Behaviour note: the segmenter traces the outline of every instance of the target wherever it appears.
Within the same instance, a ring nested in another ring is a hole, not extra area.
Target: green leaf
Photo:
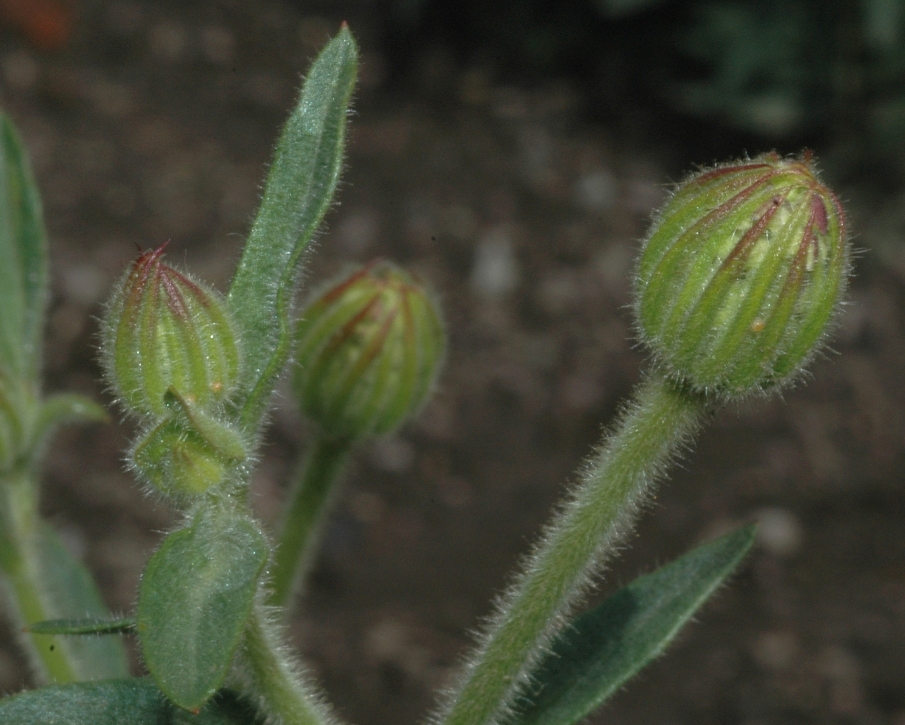
[[[222,691],[196,716],[176,708],[162,697],[158,689],[150,678],[130,678],[91,683],[81,683],[53,686],[25,692],[0,700],[0,721],[6,725],[190,725],[263,725],[263,718],[257,715],[252,707],[232,692]]]
[[[140,587],[137,611],[137,628],[145,663],[161,690],[176,704],[189,711],[196,711],[221,687],[228,672],[252,607],[258,579],[269,554],[266,539],[251,520],[235,513],[211,508],[199,511],[189,527],[171,533],[148,563]]]
[[[532,683],[521,698],[526,706],[506,721],[511,725],[571,725],[586,717],[643,667],[662,652],[679,630],[729,575],[752,546],[756,526],[750,525],[717,540],[698,547],[674,562],[636,580],[604,601],[600,606],[576,618],[555,640],[549,653],[531,674]]]
[[[31,451],[33,456],[37,456],[58,426],[67,423],[80,421],[97,422],[107,422],[109,418],[104,408],[89,398],[78,394],[57,394],[49,397],[40,404],[31,437]]]
[[[41,339],[47,294],[47,252],[40,199],[23,146],[11,121],[0,112],[0,311],[0,368],[6,368],[12,375],[21,379],[36,380],[41,356]]]
[[[288,358],[291,345],[291,314],[294,295],[301,270],[300,261],[303,252],[319,227],[334,195],[342,167],[347,112],[356,77],[358,57],[357,45],[345,25],[315,61],[303,86],[299,102],[283,130],[267,180],[262,203],[254,223],[229,293],[229,301],[239,330],[243,353],[242,392],[237,403],[243,423],[249,430],[256,427],[271,396],[276,380]]]
[[[105,422],[110,420],[105,409],[99,404],[83,395],[63,393],[53,395],[43,401],[36,425],[36,430],[45,435],[55,427],[64,423],[76,421]]]
[[[109,618],[109,613],[99,593],[91,575],[82,563],[65,548],[54,530],[46,524],[41,526],[37,562],[43,597],[47,602],[46,615],[53,617],[88,617],[100,619]],[[73,674],[77,680],[95,680],[129,676],[128,661],[122,642],[118,639],[105,637],[64,638],[49,637],[38,646],[57,647],[62,648],[73,668]],[[35,637],[36,644],[44,637]]]
[[[84,619],[60,619],[41,621],[25,627],[23,631],[34,634],[57,635],[76,635],[119,634],[128,633],[134,630],[136,625],[135,620],[130,618],[116,619],[86,618]]]

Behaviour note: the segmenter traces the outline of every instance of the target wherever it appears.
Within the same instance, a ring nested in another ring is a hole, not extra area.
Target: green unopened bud
[[[133,448],[132,461],[141,478],[165,494],[178,497],[198,495],[227,480],[229,476],[247,457],[245,441],[240,434],[228,424],[196,407],[170,389],[164,398],[172,414],[142,435]]]
[[[792,380],[819,347],[844,291],[849,267],[849,252],[844,212],[836,196],[818,180],[809,153],[801,159],[784,159],[774,153],[704,171],[683,181],[656,219],[642,253],[636,277],[636,312],[641,335],[669,374],[700,391],[736,395],[775,386]]]
[[[239,370],[240,358],[233,324],[225,304],[217,293],[163,263],[164,244],[159,249],[141,254],[116,288],[104,320],[102,335],[103,360],[108,376],[126,407],[141,414],[166,415],[164,395],[171,386],[190,402],[207,407],[223,400],[235,386]]]
[[[304,311],[296,331],[296,364],[293,387],[303,412],[321,426],[328,435],[339,437],[358,437],[389,432],[414,413],[426,399],[436,379],[445,348],[445,335],[437,306],[429,293],[406,272],[387,262],[375,262],[357,271],[315,298]]]

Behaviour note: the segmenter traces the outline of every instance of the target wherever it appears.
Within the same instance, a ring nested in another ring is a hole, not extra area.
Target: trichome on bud
[[[682,182],[657,217],[643,249],[636,274],[636,312],[640,333],[668,374],[695,390],[733,396],[780,385],[793,379],[819,347],[844,291],[850,264],[845,216],[838,198],[818,179],[810,154],[791,160],[771,152],[756,158],[703,171]]]

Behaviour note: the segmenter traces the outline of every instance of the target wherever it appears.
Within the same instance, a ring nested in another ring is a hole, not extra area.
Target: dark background
[[[343,189],[310,265],[311,284],[328,278],[349,263],[386,255],[433,283],[445,306],[450,338],[447,366],[436,397],[416,423],[360,450],[326,537],[322,556],[292,624],[293,639],[345,719],[366,725],[422,722],[492,598],[643,369],[629,310],[631,260],[650,216],[673,182],[698,165],[773,149],[787,154],[811,147],[849,210],[858,256],[850,297],[829,353],[814,364],[812,379],[778,399],[748,401],[720,413],[641,521],[632,545],[603,582],[600,595],[703,541],[751,519],[762,521],[758,546],[743,568],[669,651],[593,718],[599,723],[776,725],[814,723],[905,724],[905,493],[903,488],[905,321],[905,9],[897,2],[642,2],[638,0],[463,0],[195,2],[0,0],[0,102],[24,134],[44,198],[53,264],[53,297],[47,331],[46,388],[79,391],[110,402],[97,377],[97,319],[111,283],[137,251],[172,239],[168,258],[225,290],[256,203],[271,149],[307,65],[344,19],[361,42],[362,62]],[[129,428],[115,424],[65,429],[50,447],[42,508],[96,574],[112,609],[130,611],[142,565],[173,519],[168,505],[143,495],[121,466]],[[281,398],[255,482],[255,505],[268,524],[279,519],[284,488],[309,435],[289,399]],[[30,682],[5,628],[0,653],[0,690],[14,692]]]

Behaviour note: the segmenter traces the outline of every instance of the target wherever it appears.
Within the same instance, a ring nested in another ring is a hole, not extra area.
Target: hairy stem
[[[451,725],[482,725],[498,721],[508,710],[515,694],[572,607],[590,584],[592,577],[629,532],[640,505],[650,496],[652,488],[678,450],[695,434],[704,416],[708,400],[681,390],[657,374],[650,375],[639,388],[634,401],[621,416],[618,425],[586,467],[578,486],[557,514],[501,604],[459,686],[436,721]]]
[[[278,626],[271,620],[271,614],[266,606],[257,602],[246,627],[243,651],[244,658],[251,681],[251,689],[263,711],[267,714],[274,725],[335,725],[337,721],[329,712],[328,707],[316,690],[305,683],[297,665],[290,660],[280,644],[282,637]]]
[[[57,616],[48,610],[47,594],[40,575],[42,570],[39,550],[40,522],[38,512],[37,489],[34,481],[27,471],[17,469],[0,476],[0,521],[0,565],[7,580],[7,597],[17,629]],[[65,650],[52,635],[31,634],[22,636],[20,640],[37,678],[43,682],[65,683],[76,680],[74,669],[67,657]]]
[[[296,587],[311,564],[318,539],[338,487],[334,485],[343,469],[352,447],[352,441],[348,439],[335,439],[319,434],[308,452],[290,496],[289,507],[285,518],[274,558],[270,603],[276,605],[287,605]]]

